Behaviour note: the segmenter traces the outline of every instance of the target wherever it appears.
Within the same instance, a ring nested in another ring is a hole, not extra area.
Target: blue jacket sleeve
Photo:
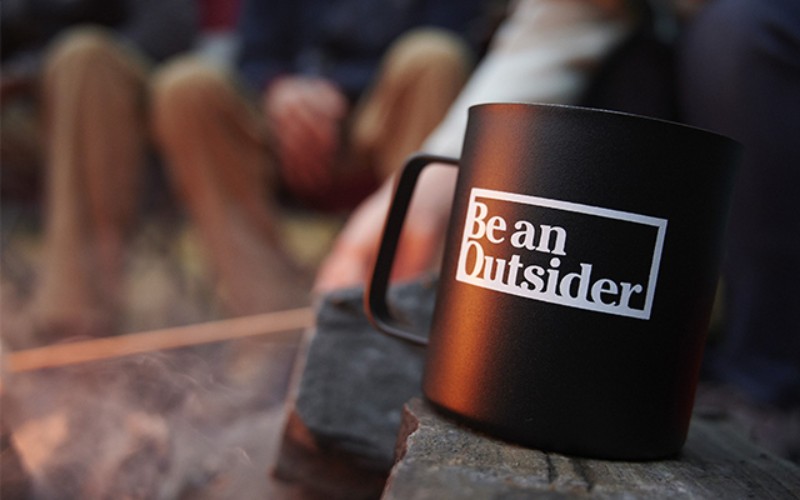
[[[127,16],[125,21],[118,28],[119,34],[144,52],[158,61],[162,60],[192,48],[198,29],[199,22],[196,2],[192,0],[126,0],[125,4]]]
[[[291,40],[295,26],[296,8],[292,2],[275,2],[252,0],[243,0],[237,28],[241,39],[241,47],[239,55],[239,67],[241,75],[254,92],[262,91],[276,76],[290,72],[294,48]]]
[[[254,91],[259,92],[277,76],[288,73],[299,73],[327,78],[339,85],[351,99],[355,99],[370,83],[386,50],[397,37],[411,29],[424,26],[445,28],[468,38],[472,24],[484,14],[483,8],[487,0],[409,0],[402,2],[391,2],[387,0],[244,0],[238,29],[242,41],[239,63],[241,75]]]

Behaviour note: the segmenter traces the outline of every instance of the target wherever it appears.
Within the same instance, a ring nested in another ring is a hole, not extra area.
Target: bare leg
[[[299,299],[296,291],[302,278],[288,259],[279,250],[275,236],[274,207],[270,190],[269,151],[266,144],[264,128],[259,116],[237,92],[235,86],[224,72],[195,59],[184,59],[171,64],[158,73],[153,90],[154,133],[167,161],[171,178],[199,230],[208,249],[213,267],[217,274],[226,305],[232,314],[249,314],[296,304]]]
[[[144,99],[146,68],[144,62],[116,46],[114,41],[101,31],[85,28],[64,38],[56,45],[46,65],[43,86],[43,107],[47,141],[45,252],[40,281],[33,304],[34,319],[41,328],[58,335],[108,333],[113,312],[120,300],[124,235],[134,218],[139,190],[139,176],[145,144],[145,130],[141,104]]]

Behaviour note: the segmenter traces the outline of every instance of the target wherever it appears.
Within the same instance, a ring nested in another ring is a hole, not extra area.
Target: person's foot
[[[698,387],[694,410],[695,415],[707,419],[728,419],[736,426],[752,441],[773,454],[800,464],[800,405],[785,409],[770,405],[757,403],[736,388],[728,385],[711,383],[701,383]]]

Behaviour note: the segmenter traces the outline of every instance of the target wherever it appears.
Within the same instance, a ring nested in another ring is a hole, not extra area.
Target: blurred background
[[[4,498],[298,498],[301,493],[269,476],[314,326],[316,291],[363,284],[381,225],[391,177],[408,154],[418,150],[458,156],[467,105],[484,100],[526,100],[606,107],[690,123],[734,136],[748,147],[733,210],[729,255],[712,324],[711,352],[704,371],[702,411],[735,413],[747,435],[788,459],[800,458],[800,373],[796,303],[800,230],[794,210],[798,180],[797,132],[800,19],[795,5],[783,0],[400,0],[282,1],[235,0],[3,0],[0,147],[0,308],[2,460],[0,478]],[[432,268],[443,216],[426,216],[411,243],[410,276]],[[112,349],[144,337],[147,347],[135,354]],[[446,199],[447,184],[434,185],[433,198]],[[30,352],[42,354],[29,366],[17,362]],[[77,363],[87,353],[99,359]]]

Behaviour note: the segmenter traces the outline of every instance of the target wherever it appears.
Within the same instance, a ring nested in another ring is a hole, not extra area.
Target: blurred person
[[[454,157],[459,157],[466,125],[468,106],[488,102],[530,102],[574,104],[579,102],[602,61],[633,31],[640,13],[623,0],[520,0],[513,3],[508,16],[494,36],[488,52],[441,123],[420,147],[426,153]],[[431,268],[445,232],[456,176],[455,168],[434,166],[427,169],[418,183],[405,223],[393,270],[395,279],[409,279]],[[392,194],[392,184],[390,180],[358,207],[339,236],[317,275],[315,291],[321,293],[342,287],[363,284],[369,275]]]
[[[745,145],[745,154],[732,204],[725,260],[722,272],[725,295],[722,337],[709,345],[704,377],[716,382],[700,384],[697,410],[730,417],[743,425],[749,438],[773,452],[796,461],[800,455],[800,323],[796,305],[800,304],[796,283],[800,277],[800,228],[793,208],[800,183],[800,145],[796,138],[800,136],[800,58],[798,54],[800,31],[800,8],[790,0],[715,0],[706,8],[699,2],[689,3],[689,29],[682,37],[677,74],[680,120],[734,137]],[[422,146],[425,152],[458,157],[468,105],[492,101],[581,102],[580,96],[590,81],[591,66],[578,65],[577,61],[598,63],[630,27],[629,17],[591,17],[603,10],[589,2],[520,2],[445,120]],[[395,260],[395,278],[410,278],[430,268],[446,225],[456,172],[447,166],[425,174],[420,181],[403,230],[407,233]],[[316,279],[317,292],[363,283],[368,278],[393,190],[389,181],[353,214]],[[530,35],[548,31],[534,28],[537,13],[541,24],[554,30],[553,40],[570,28],[605,34],[606,45],[587,44],[586,48],[599,50],[590,57],[565,43],[556,52]],[[536,67],[537,54],[563,56],[537,68],[544,71],[515,88],[513,76]],[[587,24],[576,23],[581,17],[545,23],[542,17],[547,3],[553,12],[582,12]],[[563,94],[542,92],[541,82],[554,82],[557,75],[572,75],[575,86],[558,84]],[[499,62],[505,59],[518,62],[505,67]],[[521,27],[527,8],[527,30]],[[519,44],[502,42],[506,36]]]
[[[732,416],[748,427],[748,433],[766,447],[786,457],[800,460],[800,261],[800,218],[796,213],[800,190],[800,15],[800,4],[794,0],[714,0],[692,20],[681,43],[681,112],[688,123],[729,135],[744,144],[744,154],[732,202],[723,267],[723,322],[719,336],[707,348],[704,377],[710,382],[701,393],[701,405]]]
[[[23,0],[3,4],[3,98],[24,87],[34,92],[41,117],[44,155],[44,254],[30,310],[36,332],[53,338],[107,332],[113,325],[113,312],[119,305],[124,238],[137,214],[141,168],[146,156],[148,80],[154,65],[191,47],[197,28],[195,6],[193,0],[93,0],[73,1]]]
[[[408,2],[376,2],[372,0],[244,0],[238,32],[241,46],[238,74],[191,58],[174,62],[160,72],[153,87],[154,132],[169,169],[169,175],[206,244],[225,304],[234,315],[260,312],[272,302],[289,299],[287,290],[301,277],[295,270],[290,256],[284,254],[275,232],[282,200],[319,210],[349,210],[392,173],[441,119],[471,71],[470,33],[481,20],[487,3],[483,0],[420,0]]]

